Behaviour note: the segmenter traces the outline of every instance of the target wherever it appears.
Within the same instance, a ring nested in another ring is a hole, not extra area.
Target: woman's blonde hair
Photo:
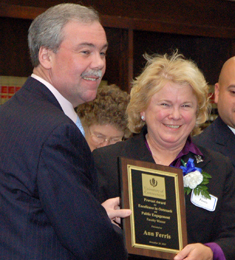
[[[183,85],[188,85],[192,87],[193,91],[196,96],[198,104],[196,123],[192,133],[193,134],[199,133],[200,131],[199,125],[205,122],[208,117],[209,108],[208,86],[203,74],[192,60],[186,60],[182,54],[178,54],[176,50],[171,56],[167,55],[156,55],[150,56],[146,54],[144,56],[147,61],[142,73],[134,80],[130,94],[131,99],[127,108],[128,124],[129,129],[134,133],[139,133],[144,125],[146,123],[140,118],[140,113],[146,110],[150,102],[152,96],[164,87],[168,81]]]

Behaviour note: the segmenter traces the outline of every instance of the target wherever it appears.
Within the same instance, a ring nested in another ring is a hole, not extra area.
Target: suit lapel
[[[217,144],[222,145],[227,145],[228,141],[232,139],[230,138],[235,136],[234,135],[228,127],[222,120],[219,116],[214,123],[213,128],[215,135],[215,140]]]
[[[200,147],[201,152],[203,153],[203,157],[199,157],[198,159],[197,155],[194,154],[190,152],[186,155],[181,158],[183,159],[186,164],[188,160],[190,158],[194,159],[194,163],[195,167],[199,168],[203,168],[202,169],[211,161],[209,157],[208,155],[207,157],[207,152],[203,149],[205,148]]]
[[[31,77],[29,77],[22,88],[23,91],[24,89],[31,92],[33,95],[37,96],[37,99],[45,99],[56,106],[62,110],[62,109],[59,103],[55,97],[47,87],[43,84],[37,80]]]
[[[220,152],[225,155],[232,154],[234,154],[235,140],[235,136],[233,133],[228,127],[222,120],[219,116],[215,122],[215,124],[213,127],[215,136],[215,140],[218,145],[220,145]]]
[[[144,161],[151,162],[155,163],[150,151],[148,149],[145,142],[145,136],[147,132],[146,125],[142,130],[140,134],[138,134],[132,138],[128,140],[127,141],[127,145],[123,147],[123,155],[124,153],[127,158],[132,158],[138,160]]]

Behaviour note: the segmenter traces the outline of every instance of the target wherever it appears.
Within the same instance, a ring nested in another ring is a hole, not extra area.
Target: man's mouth
[[[85,77],[81,77],[85,80],[94,81],[96,81],[101,78],[97,78]]]
[[[82,73],[81,77],[85,80],[91,81],[95,81],[99,80],[102,76],[102,71],[100,70],[92,70]]]

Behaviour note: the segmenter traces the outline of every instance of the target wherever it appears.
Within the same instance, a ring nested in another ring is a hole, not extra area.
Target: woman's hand
[[[182,249],[174,258],[174,260],[213,260],[213,253],[210,247],[204,245],[200,243],[197,243],[193,244],[189,244]]]
[[[121,222],[121,218],[125,218],[131,215],[131,210],[129,209],[120,209],[120,198],[118,197],[115,198],[112,198],[105,201],[101,204],[105,209],[112,223],[117,225],[117,223],[120,224]]]

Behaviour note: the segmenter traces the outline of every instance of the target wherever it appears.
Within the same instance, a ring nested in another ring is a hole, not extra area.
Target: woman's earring
[[[144,122],[145,118],[142,114],[141,118]]]

